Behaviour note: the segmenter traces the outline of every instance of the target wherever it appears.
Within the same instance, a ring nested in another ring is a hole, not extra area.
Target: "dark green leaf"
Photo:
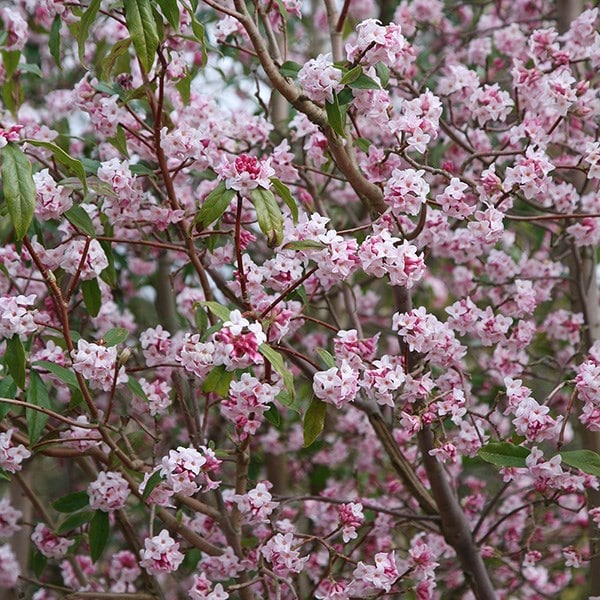
[[[281,244],[283,237],[283,216],[272,191],[259,187],[251,191],[250,196],[256,211],[259,226],[261,230],[267,237],[267,242],[270,248]]]
[[[73,205],[69,210],[64,213],[65,216],[71,224],[84,233],[92,237],[96,237],[95,229],[92,220],[84,209],[78,205]]]
[[[334,357],[325,349],[321,348],[317,348],[316,351],[327,367],[329,369],[335,367],[336,365]]]
[[[127,145],[127,141],[123,127],[119,124],[117,127],[117,133],[113,137],[108,140],[120,153],[129,158],[129,155]]]
[[[295,399],[290,394],[287,389],[280,391],[275,398],[279,403],[296,412],[299,414],[301,414],[300,410],[297,404]]]
[[[482,447],[479,451],[478,454],[482,459],[495,465],[505,467],[517,467],[519,468],[526,467],[526,459],[530,453],[528,449],[522,446],[517,446],[507,442],[494,442]]]
[[[97,279],[84,280],[81,284],[83,297],[86,308],[91,317],[96,317],[100,310],[102,303],[102,298],[100,288]]]
[[[79,390],[79,385],[75,373],[60,365],[47,361],[35,361],[34,366],[40,367],[48,371],[65,383],[66,383],[69,388],[73,390]]]
[[[595,476],[600,477],[600,455],[593,451],[589,450],[576,450],[572,451],[564,451],[559,453],[564,463],[572,467],[579,469],[584,472]]]
[[[80,511],[72,514],[65,518],[58,527],[57,534],[61,535],[69,532],[80,527],[85,524],[91,521],[95,513],[91,511]]]
[[[362,67],[359,65],[349,70],[347,73],[346,72],[340,81],[340,85],[347,85],[352,83],[358,79],[363,73]]]
[[[357,138],[353,141],[356,145],[362,152],[367,153],[369,152],[369,148],[371,144],[372,143],[368,140],[364,138]]]
[[[105,346],[108,347],[114,346],[125,341],[129,334],[128,330],[126,328],[118,327],[117,328],[113,328],[106,332],[102,337]]]
[[[375,66],[376,72],[381,82],[382,89],[383,88],[387,87],[390,77],[390,70],[388,66],[381,62],[377,62]]]
[[[186,105],[189,103],[191,95],[191,76],[188,70],[185,76],[180,79],[175,85],[181,97],[182,102]]]
[[[26,373],[26,359],[24,347],[18,335],[15,335],[6,341],[5,362],[12,377],[17,385],[21,389],[25,389]]]
[[[270,180],[276,193],[284,202],[290,210],[294,224],[297,224],[298,220],[298,209],[297,204],[292,195],[287,185],[283,183],[278,179],[273,176]]]
[[[86,491],[79,491],[63,496],[52,503],[53,508],[59,512],[64,513],[72,513],[88,506],[89,504],[89,498]]]
[[[89,537],[90,555],[94,563],[101,557],[109,538],[109,533],[110,529],[109,524],[109,517],[108,513],[100,510],[97,510],[91,520],[88,533]]]
[[[327,406],[324,402],[314,397],[313,397],[304,417],[303,427],[304,437],[304,446],[305,448],[311,445],[318,437],[324,428]]]
[[[297,77],[298,73],[301,69],[302,65],[292,61],[285,61],[279,69],[280,74],[285,77],[288,77],[294,79]]]
[[[40,552],[37,550],[33,552],[31,559],[31,567],[35,575],[38,579],[42,574],[47,563],[47,558]]]
[[[61,17],[57,14],[52,22],[49,39],[49,47],[50,53],[58,67],[61,68],[61,37],[60,32],[62,21]]]
[[[7,472],[0,468],[0,479],[10,481],[10,476]]]
[[[151,4],[149,0],[124,0],[125,18],[129,32],[139,60],[146,72],[150,71],[154,63],[156,53],[160,41],[157,26]]]
[[[100,276],[103,281],[109,285],[111,289],[116,287],[117,280],[116,275],[114,254],[113,252],[111,242],[103,240],[100,244],[104,251],[108,261],[108,265],[102,272]]]
[[[357,78],[357,79],[350,83],[349,82],[349,87],[356,89],[373,89],[377,90],[381,89],[379,84],[374,80],[363,73]]]
[[[222,397],[227,397],[229,390],[229,386],[233,378],[233,374],[231,371],[227,371],[223,365],[220,365],[213,368],[208,374],[204,380],[202,386],[202,391],[206,393],[213,392]]]
[[[8,79],[12,78],[17,69],[17,67],[21,68],[20,64],[21,52],[16,50],[14,51],[9,51],[3,50],[1,54],[2,54],[2,60],[5,71],[5,77]]]
[[[146,500],[151,493],[164,479],[159,469],[151,475],[147,481],[142,494],[142,499]]]
[[[207,62],[207,56],[206,41],[205,28],[203,24],[198,21],[195,15],[194,9],[188,11],[189,15],[190,13],[192,31],[197,41],[199,41],[201,45],[202,66],[206,66]]]
[[[6,375],[0,382],[0,420],[2,420],[11,409],[11,405],[7,403],[3,403],[1,399],[3,398],[10,399],[15,399],[17,394],[17,387],[13,379],[10,375]]]
[[[86,10],[83,14],[80,20],[77,38],[79,58],[80,63],[85,66],[84,58],[85,54],[85,42],[87,41],[90,27],[95,20],[101,4],[101,0],[91,0]]]
[[[174,30],[178,33],[179,27],[179,8],[177,0],[157,0],[157,3],[160,7],[162,13]]]
[[[103,60],[101,78],[106,81],[110,81],[112,72],[116,62],[120,57],[126,54],[131,44],[131,38],[127,37],[116,42],[111,49],[107,57]]]
[[[195,222],[206,228],[222,216],[229,206],[237,191],[231,189],[227,189],[224,182],[220,182],[216,188],[206,197],[195,219]]]
[[[0,152],[2,159],[2,183],[4,196],[17,239],[21,240],[26,234],[34,214],[36,195],[36,190],[32,175],[31,163],[25,154],[14,143],[8,143]]]
[[[325,244],[316,240],[299,240],[286,243],[282,246],[282,250],[296,250],[300,251],[305,250],[321,250],[327,247]]]
[[[333,130],[341,136],[345,136],[345,111],[342,110],[336,94],[334,92],[333,102],[326,101],[326,110],[329,124]]]
[[[27,403],[46,409],[50,408],[50,403],[47,389],[39,374],[34,370],[30,370],[29,387],[27,391]],[[30,445],[34,445],[38,440],[41,435],[48,420],[48,415],[38,410],[28,408],[25,410]]]
[[[273,368],[282,378],[292,401],[295,399],[295,392],[294,379],[293,375],[286,365],[280,353],[263,342],[258,348],[259,352],[270,362]]]
[[[264,416],[268,422],[275,426],[278,430],[281,426],[282,422],[281,416],[277,408],[273,403],[268,403],[269,409],[265,411]]]

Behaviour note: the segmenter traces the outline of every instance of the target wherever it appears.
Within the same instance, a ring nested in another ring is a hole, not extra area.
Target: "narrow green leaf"
[[[94,563],[101,557],[109,538],[109,517],[108,513],[100,510],[96,510],[91,520],[88,533],[89,537],[90,555]]]
[[[357,89],[373,89],[378,90],[382,87],[374,80],[362,72],[359,77],[355,80],[348,84],[350,88]]]
[[[86,491],[79,491],[63,496],[52,503],[53,508],[59,512],[64,513],[72,513],[82,509],[89,505],[89,498]]]
[[[281,428],[282,421],[281,416],[274,403],[268,403],[269,409],[265,411],[264,416],[266,420],[277,428]]]
[[[161,474],[160,470],[157,470],[151,475],[145,485],[144,490],[142,494],[142,499],[146,500],[154,489],[164,480],[163,476]]]
[[[4,50],[1,52],[3,65],[5,70],[5,75],[6,79],[10,79],[14,74],[19,66],[21,56],[21,52],[17,50],[9,51]]]
[[[281,244],[283,237],[283,216],[273,193],[269,190],[259,187],[251,191],[250,196],[256,211],[259,226],[261,230],[267,237],[267,242],[269,247],[274,247]]]
[[[371,144],[372,143],[368,140],[364,138],[356,138],[354,141],[355,144],[362,152],[367,153],[369,152],[369,148]]]
[[[340,85],[347,85],[352,83],[356,81],[363,73],[362,66],[358,65],[346,72],[340,81]]]
[[[345,112],[343,112],[339,102],[337,94],[334,93],[333,98],[333,102],[326,101],[326,111],[329,124],[333,130],[341,136],[345,136]]]
[[[112,290],[116,287],[117,281],[115,266],[115,261],[114,254],[111,243],[108,241],[104,240],[99,242],[104,251],[108,261],[108,265],[102,272],[100,276],[103,281],[109,285]]]
[[[279,69],[281,76],[288,77],[294,79],[297,77],[298,73],[301,69],[302,65],[292,61],[285,61]]]
[[[229,206],[237,191],[231,189],[227,189],[224,182],[220,182],[216,188],[210,193],[206,197],[195,219],[195,222],[206,228],[222,216]]]
[[[82,293],[85,305],[90,316],[95,317],[98,315],[102,304],[102,297],[100,288],[97,279],[84,280],[81,284]]]
[[[282,378],[292,401],[295,399],[295,392],[294,379],[293,375],[286,365],[281,354],[276,350],[272,348],[267,344],[263,343],[258,348],[259,352],[270,362],[273,368]]]
[[[156,0],[161,9],[162,14],[167,20],[167,21],[177,33],[179,29],[179,8],[177,0]]]
[[[36,195],[36,190],[32,175],[31,162],[15,143],[8,143],[0,152],[2,159],[2,184],[5,199],[17,239],[21,240],[26,234],[34,214]]]
[[[299,240],[286,243],[282,246],[282,250],[321,250],[327,247],[325,244],[316,240]]]
[[[323,430],[325,423],[327,408],[327,404],[315,397],[313,397],[305,414],[303,423],[304,441],[304,446],[305,448],[311,445],[318,437]]]
[[[82,526],[83,525],[90,522],[95,513],[92,511],[78,511],[65,518],[58,527],[56,533],[60,535],[67,533]]]
[[[376,72],[381,82],[382,89],[383,88],[387,87],[390,77],[390,70],[388,66],[381,62],[377,62],[375,66]]]
[[[228,321],[230,316],[231,312],[228,308],[216,302],[212,301],[202,301],[197,304],[199,304],[206,307],[214,314],[219,318],[224,321]]]
[[[127,141],[123,127],[119,124],[117,127],[117,131],[115,135],[108,140],[120,153],[129,158],[129,154],[127,146]]]
[[[294,224],[297,224],[298,220],[298,209],[297,204],[292,195],[287,185],[283,183],[278,179],[273,176],[270,180],[276,193],[284,202],[290,210]]]
[[[62,21],[61,17],[57,14],[52,22],[49,39],[49,47],[50,53],[59,69],[62,69],[61,62],[61,37],[60,32]]]
[[[92,221],[87,212],[79,205],[74,204],[69,210],[64,213],[69,222],[81,231],[91,237],[96,237],[95,229]]]
[[[111,74],[117,60],[122,56],[126,54],[131,44],[131,38],[127,37],[116,42],[112,47],[107,57],[103,61],[102,65],[101,78],[105,81],[111,81]]]
[[[317,348],[316,352],[324,362],[328,369],[333,368],[336,366],[335,360],[333,356],[325,349],[321,348]]]
[[[180,79],[175,85],[181,97],[182,102],[186,105],[190,102],[191,92],[191,83],[192,77],[188,70],[185,76]]]
[[[38,579],[42,574],[47,563],[47,558],[40,552],[37,550],[32,553],[31,559],[31,567],[35,575]]]
[[[149,402],[148,396],[144,391],[141,385],[137,380],[130,376],[127,381],[127,385],[132,392],[137,396],[146,402]]]
[[[105,346],[108,347],[114,346],[125,341],[129,335],[129,331],[125,328],[120,327],[116,327],[111,329],[105,333],[102,337]]]
[[[78,45],[79,61],[85,67],[84,55],[85,57],[85,44],[89,35],[89,30],[97,15],[101,4],[101,0],[92,0],[83,14],[80,20],[77,38]]]
[[[11,409],[12,405],[2,402],[2,398],[11,399],[15,399],[17,394],[17,387],[13,378],[9,375],[5,375],[0,382],[0,420],[2,420]]]
[[[300,409],[297,404],[295,399],[290,394],[287,389],[284,389],[279,392],[275,398],[279,403],[296,412],[300,415],[301,413]]]
[[[191,10],[188,9],[188,13],[190,14],[192,31],[197,41],[201,43],[201,48],[202,66],[206,66],[207,62],[207,46],[206,39],[205,28],[203,24],[199,22],[195,15],[195,8]]]
[[[519,468],[526,467],[526,459],[530,453],[528,449],[522,446],[517,446],[508,442],[494,442],[486,445],[479,450],[478,455],[484,460],[495,465],[505,467],[517,467]]]
[[[47,389],[39,374],[35,370],[31,370],[29,380],[29,387],[27,391],[27,403],[43,408],[50,408],[50,402]],[[30,445],[34,445],[40,437],[48,420],[48,415],[44,413],[34,409],[27,408],[25,411]]]
[[[563,462],[568,465],[589,474],[600,477],[600,455],[593,451],[589,450],[576,450],[572,451],[567,451],[559,452]]]
[[[48,371],[60,380],[67,384],[70,389],[79,391],[79,385],[75,373],[60,365],[47,361],[36,361],[32,366],[40,367]]]
[[[222,364],[213,368],[208,374],[204,380],[202,386],[202,391],[206,393],[214,392],[215,393],[222,397],[227,397],[230,384],[233,378],[233,373],[227,370]]]
[[[139,60],[146,72],[150,72],[154,63],[155,57],[160,41],[156,22],[150,0],[124,0],[125,18],[129,32]]]
[[[26,373],[26,359],[24,347],[18,335],[15,335],[6,341],[5,362],[9,372],[20,389],[25,389]]]

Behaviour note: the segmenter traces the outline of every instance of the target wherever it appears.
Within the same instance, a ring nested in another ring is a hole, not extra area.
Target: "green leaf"
[[[82,162],[72,157],[59,146],[50,142],[27,139],[26,142],[31,145],[38,147],[43,147],[51,151],[56,160],[61,164],[66,167],[67,171],[77,177],[82,183],[84,194],[87,194],[87,183],[85,170]]]
[[[132,392],[134,394],[146,402],[149,402],[148,396],[144,391],[139,381],[130,376],[127,381],[127,385]]]
[[[574,450],[572,451],[564,451],[559,453],[564,463],[572,467],[579,469],[584,472],[592,475],[600,477],[600,455],[590,450]]]
[[[179,93],[182,101],[185,105],[189,104],[191,95],[191,75],[188,70],[185,76],[180,79],[175,85],[175,86]]]
[[[494,442],[486,445],[479,450],[478,455],[484,460],[495,465],[503,467],[516,467],[521,468],[526,467],[526,459],[530,453],[528,449],[522,446],[517,446],[508,442]]]
[[[265,411],[264,416],[266,420],[277,428],[281,428],[282,421],[281,416],[274,403],[268,403],[269,409]]]
[[[226,307],[216,302],[212,301],[202,301],[197,304],[199,304],[206,307],[214,314],[223,321],[228,321],[230,317],[231,311]]]
[[[82,511],[80,512],[76,512],[70,515],[64,519],[58,527],[57,534],[61,535],[69,532],[80,527],[85,524],[91,521],[95,513],[91,511]]]
[[[381,62],[377,62],[375,66],[376,72],[381,82],[381,87],[384,88],[388,85],[390,77],[390,70],[388,66]]]
[[[112,47],[107,57],[103,60],[102,65],[101,78],[106,81],[111,81],[111,74],[117,60],[122,56],[126,54],[131,44],[131,38],[127,37],[116,42]]]
[[[109,538],[109,533],[110,529],[109,524],[109,517],[108,513],[100,510],[96,510],[91,520],[88,534],[89,536],[90,555],[94,563],[101,557]]]
[[[11,409],[12,405],[2,402],[1,398],[11,399],[15,399],[17,394],[17,387],[13,378],[9,375],[5,375],[0,382],[0,420],[2,420]]]
[[[81,283],[81,287],[85,305],[90,316],[95,317],[98,315],[102,304],[102,298],[100,288],[97,279],[86,280]]]
[[[337,94],[333,93],[333,102],[326,101],[326,111],[329,124],[333,130],[341,136],[345,136],[345,111],[343,111],[340,105]]]
[[[304,417],[303,427],[304,437],[304,448],[309,447],[318,437],[323,430],[325,423],[327,408],[327,404],[315,397],[313,397],[307,410]]]
[[[155,57],[160,41],[157,26],[151,4],[149,0],[124,0],[125,20],[134,46],[139,60],[146,72],[150,72],[154,63]]]
[[[297,224],[298,220],[298,209],[297,204],[292,195],[287,185],[283,183],[278,179],[273,176],[270,180],[276,193],[283,201],[288,207],[291,213],[294,224]]]
[[[79,491],[63,496],[52,503],[52,507],[57,511],[63,513],[72,513],[84,508],[89,505],[89,498],[86,491]]]
[[[111,243],[105,240],[101,240],[100,244],[104,251],[108,261],[108,265],[102,272],[100,276],[103,281],[109,285],[111,289],[115,288],[117,283],[117,279],[115,267],[115,261]]]
[[[283,216],[273,193],[269,190],[259,187],[251,191],[250,196],[256,211],[259,226],[261,230],[267,237],[267,242],[269,247],[274,247],[281,244],[283,237]]]
[[[116,327],[111,329],[104,334],[102,338],[106,347],[111,347],[123,342],[126,340],[129,334],[128,329],[120,327]]]
[[[2,183],[4,196],[15,232],[17,240],[21,240],[26,234],[34,215],[36,195],[36,190],[32,175],[31,163],[25,154],[14,143],[8,143],[0,152],[2,159]]]
[[[284,389],[279,392],[275,398],[279,403],[296,412],[301,415],[301,412],[297,404],[295,399],[290,394],[287,389]]]
[[[31,370],[29,380],[29,387],[27,391],[27,403],[43,408],[50,408],[50,402],[47,389],[39,374],[35,370]],[[34,445],[40,437],[48,420],[48,415],[38,410],[28,408],[25,410],[30,445]]]
[[[40,552],[36,550],[33,553],[31,557],[31,567],[35,575],[38,579],[42,574],[47,563],[47,558]]]
[[[0,468],[0,479],[8,481],[10,481],[10,476],[7,472]]]
[[[317,348],[316,351],[327,367],[328,369],[333,368],[336,366],[335,360],[333,356],[325,349],[321,348]]]
[[[87,41],[90,27],[95,20],[101,4],[101,0],[92,0],[81,18],[79,25],[77,38],[78,46],[79,62],[85,67],[84,55],[85,57],[85,42]]]
[[[57,66],[62,70],[60,57],[61,53],[61,37],[60,32],[62,21],[61,17],[57,14],[52,22],[49,39],[49,47],[50,53],[54,60]]]
[[[20,389],[25,389],[26,373],[26,359],[24,347],[18,335],[15,335],[6,341],[6,349],[4,359],[9,371],[15,382]]]
[[[228,395],[230,384],[233,378],[233,374],[231,371],[227,371],[223,365],[219,365],[211,370],[203,381],[202,387],[202,391],[206,393],[214,392],[215,393],[222,397],[227,397]]]
[[[123,127],[119,124],[117,127],[117,131],[114,137],[108,139],[109,142],[122,154],[127,157],[129,157],[129,154],[127,146],[127,141]]]
[[[203,24],[199,22],[194,13],[195,8],[191,10],[188,9],[188,13],[190,14],[192,31],[197,41],[199,41],[201,45],[202,66],[206,66],[207,62],[207,46],[206,41],[205,28]]]
[[[69,210],[64,213],[64,215],[72,225],[73,225],[78,229],[91,237],[95,238],[96,236],[95,228],[91,219],[85,210],[79,205],[73,205]]]
[[[349,70],[347,73],[346,72],[340,81],[340,85],[347,85],[352,83],[358,79],[363,73],[362,67],[359,65]]]
[[[300,251],[307,250],[321,250],[327,247],[327,245],[319,241],[315,240],[299,240],[286,243],[282,246],[282,250],[296,250]]]
[[[147,481],[142,494],[142,499],[146,500],[151,493],[164,479],[159,469],[151,475]]]
[[[195,223],[199,223],[204,229],[220,218],[227,208],[236,194],[236,190],[227,189],[224,182],[221,182],[205,199],[195,219]]]
[[[362,73],[357,79],[348,84],[350,88],[357,89],[373,89],[378,90],[382,87],[374,80],[366,75],[367,74]]]
[[[47,361],[36,361],[33,366],[41,367],[51,373],[60,380],[67,384],[70,389],[78,391],[80,390],[78,382],[75,373],[57,364]]]
[[[371,144],[372,143],[368,140],[364,138],[356,138],[354,141],[355,144],[362,152],[367,153],[369,152],[369,148]]]
[[[292,61],[285,61],[279,69],[280,74],[285,77],[288,77],[294,79],[297,77],[298,73],[301,69],[302,65]]]
[[[5,77],[8,79],[12,78],[17,69],[17,67],[21,68],[20,64],[21,52],[17,50],[13,51],[8,51],[4,50],[1,52],[3,65],[5,70]]]
[[[179,26],[179,8],[177,0],[156,0],[161,9],[162,13],[168,22],[175,31],[178,32]]]
[[[295,398],[295,392],[294,379],[293,375],[286,365],[281,354],[276,350],[272,348],[267,344],[264,343],[259,345],[258,350],[271,364],[273,368],[282,378],[292,401],[293,402]]]

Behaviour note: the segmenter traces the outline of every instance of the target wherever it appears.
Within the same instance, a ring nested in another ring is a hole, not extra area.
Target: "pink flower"
[[[118,385],[127,381],[128,377],[123,366],[117,367],[117,347],[106,347],[80,339],[78,342],[77,350],[73,352],[73,369],[78,372],[94,386],[106,391],[110,391],[114,384]]]
[[[353,573],[354,578],[362,581],[377,589],[383,590],[389,593],[393,585],[400,575],[395,562],[395,552],[386,553],[381,551],[375,555],[375,565],[369,565],[361,561]]]
[[[292,533],[283,534],[279,533],[267,541],[261,548],[261,553],[266,560],[271,563],[274,573],[281,576],[286,576],[290,573],[300,573],[304,568],[305,563],[309,560],[309,557],[300,558],[299,552],[293,548],[294,539]]]
[[[14,429],[9,429],[5,432],[0,432],[0,467],[10,473],[15,473],[21,470],[21,463],[31,456],[31,452],[24,446],[20,444],[15,445],[11,440]]]
[[[145,549],[140,551],[141,560],[140,564],[146,571],[152,575],[156,575],[162,573],[167,573],[176,571],[184,559],[184,555],[179,550],[179,543],[175,542],[170,536],[167,530],[163,529],[158,536],[145,539]]]
[[[9,498],[2,498],[0,501],[0,537],[5,538],[9,537],[21,529],[20,525],[18,523],[22,516],[22,512],[11,506]]]
[[[334,67],[328,56],[321,54],[314,59],[309,60],[300,70],[297,77],[299,83],[303,90],[310,99],[316,102],[322,103],[326,100],[333,103],[333,93],[339,92],[344,87],[340,83],[342,76],[342,72],[339,68]]]
[[[221,462],[210,448],[202,446],[199,451],[192,447],[187,448],[180,446],[175,450],[171,450],[168,456],[162,459],[161,475],[165,477],[167,483],[174,492],[189,496],[193,495],[202,489],[205,491],[217,488],[220,482],[210,480],[209,474],[217,470]]]
[[[19,564],[10,544],[5,544],[0,547],[0,589],[9,589],[15,586],[21,573]]]
[[[225,181],[226,189],[233,189],[247,195],[252,190],[258,187],[269,189],[271,186],[270,178],[275,175],[275,170],[271,167],[269,158],[262,160],[246,154],[242,154],[233,160],[223,157],[222,161],[215,169],[220,179]]]
[[[362,524],[364,520],[363,507],[361,503],[355,503],[351,502],[351,503],[341,505],[339,512],[339,521],[342,528],[342,534],[344,543],[348,543],[351,539],[356,539],[358,535],[356,531]]]
[[[346,360],[343,360],[339,368],[335,367],[315,373],[313,380],[313,390],[317,398],[340,408],[346,403],[354,401],[358,390],[358,372],[354,370]]]
[[[38,550],[47,558],[61,559],[66,554],[70,546],[74,544],[76,540],[70,540],[64,537],[56,536],[44,523],[38,523],[31,537]]]
[[[264,522],[268,522],[269,515],[278,507],[279,503],[272,501],[272,497],[268,490],[273,486],[268,482],[259,482],[254,488],[243,495],[232,495],[232,501],[236,503],[240,512],[244,517],[246,522],[254,524]]]
[[[427,200],[427,195],[430,191],[430,187],[424,177],[425,170],[403,169],[394,169],[384,188],[384,199],[391,207],[394,214],[398,215],[405,214],[416,215],[420,212],[421,207]]]
[[[90,508],[110,512],[121,509],[124,507],[129,495],[129,487],[127,482],[119,472],[103,472],[99,473],[97,478],[94,482],[90,483],[87,490],[90,501]]]
[[[33,294],[26,296],[25,295],[0,296],[0,338],[10,338],[16,335],[24,342],[30,335],[38,330],[38,326],[35,322],[35,319],[38,315],[38,310],[30,308],[35,305],[37,295]]]

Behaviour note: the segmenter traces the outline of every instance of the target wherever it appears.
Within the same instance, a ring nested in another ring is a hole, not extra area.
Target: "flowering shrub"
[[[485,3],[426,0],[339,2],[180,0],[91,0],[87,2],[0,0],[0,172],[2,188],[0,222],[0,593],[41,600],[69,597],[214,600],[396,598],[566,598],[600,596],[600,308],[596,262],[600,237],[600,41],[598,9],[542,0]]]

